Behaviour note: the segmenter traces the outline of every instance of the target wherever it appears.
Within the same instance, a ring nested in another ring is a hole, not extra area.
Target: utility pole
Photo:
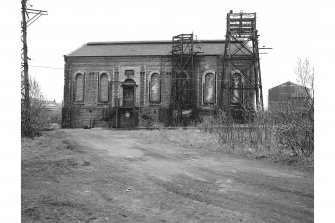
[[[23,97],[24,103],[24,115],[23,119],[24,123],[23,129],[24,135],[28,136],[32,134],[31,120],[31,116],[30,114],[31,108],[29,92],[29,86],[28,63],[28,58],[27,35],[27,27],[37,20],[41,15],[47,15],[47,11],[33,9],[27,8],[27,0],[21,0],[21,9],[22,15],[21,30],[22,34],[21,36],[21,40],[23,44],[21,56],[22,61],[21,66],[21,97]]]

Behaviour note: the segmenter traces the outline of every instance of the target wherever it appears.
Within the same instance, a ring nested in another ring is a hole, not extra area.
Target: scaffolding
[[[192,32],[192,34],[182,34],[172,37],[172,49],[171,53],[172,57],[172,82],[170,104],[170,125],[175,126],[185,125],[192,115],[193,118],[197,104],[197,93],[196,89],[197,83],[197,79],[195,74],[195,55],[202,52],[200,52],[201,44],[196,40],[194,40],[194,36]]]
[[[263,110],[263,101],[261,75],[258,42],[258,32],[256,28],[256,13],[233,13],[231,10],[227,15],[227,25],[225,45],[223,60],[223,74],[221,84],[221,105],[226,111],[229,118],[235,121],[252,121],[254,115],[257,110]]]

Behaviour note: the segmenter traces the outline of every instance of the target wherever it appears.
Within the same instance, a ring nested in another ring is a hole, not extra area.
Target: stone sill
[[[161,103],[150,103],[149,106],[161,106]]]
[[[85,105],[85,102],[79,101],[75,102],[77,101],[73,102],[74,105]]]
[[[201,107],[206,110],[207,108],[209,110],[214,108],[218,105],[216,104],[212,104],[210,105],[202,105]]]

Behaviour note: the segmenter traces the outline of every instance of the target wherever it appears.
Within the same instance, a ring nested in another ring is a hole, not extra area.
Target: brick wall
[[[208,56],[204,57],[199,57],[198,62],[197,71],[198,79],[197,87],[198,95],[198,99],[197,103],[199,108],[204,109],[213,109],[213,107],[217,106],[220,92],[221,74],[221,67],[219,62],[219,58],[216,56]],[[213,105],[206,105],[204,104],[203,95],[204,76],[206,72],[210,72],[215,74],[215,81],[216,85],[215,88],[216,96],[216,103]]]
[[[85,75],[85,105],[92,106],[96,105],[98,101],[98,72],[89,72],[89,73]]]
[[[71,112],[64,112],[63,119],[71,119],[70,124],[71,127],[80,127],[89,126],[93,119],[97,123],[102,123],[103,113],[103,109],[106,109],[115,107],[115,98],[119,98],[121,106],[122,105],[123,87],[115,82],[123,82],[128,78],[132,79],[137,83],[136,91],[136,106],[141,108],[140,111],[151,117],[155,121],[164,122],[167,117],[167,111],[169,107],[172,81],[171,80],[171,58],[168,56],[152,56],[150,57],[74,57],[66,58],[64,77],[64,107],[68,108]],[[208,109],[214,109],[213,106],[209,108],[203,105],[202,94],[203,75],[207,70],[212,70],[216,73],[217,94],[221,93],[219,89],[222,69],[217,56],[199,56],[198,58],[195,75],[195,94],[198,96],[196,102],[199,108],[205,107]],[[161,103],[149,103],[149,81],[151,72],[158,72],[161,79]],[[75,82],[75,74],[79,72],[84,73],[85,80],[84,93],[84,99],[81,103],[74,100]],[[109,96],[108,101],[102,102],[99,98],[99,78],[103,71],[109,75]],[[134,70],[134,76],[128,76],[125,75],[125,70]]]

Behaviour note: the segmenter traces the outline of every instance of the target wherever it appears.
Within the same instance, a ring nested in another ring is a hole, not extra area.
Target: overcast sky
[[[51,100],[62,101],[63,97],[63,89],[64,73],[62,69],[64,65],[63,56],[90,41],[170,40],[173,35],[192,32],[200,39],[224,39],[226,31],[226,15],[231,9],[235,12],[257,12],[257,28],[260,34],[259,45],[274,48],[270,50],[262,51],[268,53],[261,56],[261,66],[263,86],[264,104],[267,104],[267,95],[268,89],[287,81],[297,82],[294,70],[298,58],[309,57],[312,64],[316,67],[319,59],[315,57],[318,43],[314,41],[317,36],[315,32],[318,24],[317,18],[323,5],[317,5],[317,8],[302,1],[224,1],[220,0],[192,1],[171,0],[167,1],[150,1],[146,0],[136,1],[114,1],[106,0],[86,1],[74,0],[68,1],[60,0],[56,1],[36,0],[29,0],[33,8],[47,10],[49,15],[42,17],[29,27],[28,34],[30,65],[30,74],[36,78],[40,84],[45,95]],[[34,66],[52,67],[56,69],[32,67]]]
[[[335,152],[334,129],[335,122],[333,116],[335,105],[333,92],[335,77],[333,65],[335,60],[334,51],[335,25],[334,4],[329,0],[308,1],[296,0],[267,1],[247,0],[225,0],[187,1],[183,0],[155,1],[142,0],[134,1],[121,0],[117,1],[107,0],[85,1],[81,0],[31,0],[32,8],[47,10],[49,15],[42,17],[28,28],[28,41],[30,65],[54,67],[60,69],[35,68],[30,66],[30,74],[38,80],[45,95],[51,100],[55,99],[60,102],[63,98],[64,65],[63,56],[74,50],[83,44],[93,41],[156,40],[169,40],[176,34],[193,32],[201,39],[223,39],[226,31],[226,14],[231,10],[257,13],[257,26],[260,36],[260,45],[274,48],[267,55],[263,55],[261,61],[263,92],[266,97],[268,89],[289,80],[296,81],[294,71],[298,57],[308,57],[315,68],[316,119],[316,158],[317,164],[315,181],[317,210],[316,219],[322,218],[326,222],[333,218],[335,190],[334,161]],[[21,50],[20,32],[21,8],[19,0],[14,1],[10,0],[2,4],[0,25],[1,29],[0,42],[1,82],[0,86],[1,116],[2,137],[0,141],[3,157],[7,157],[1,163],[1,173],[6,179],[2,185],[6,187],[1,195],[7,202],[0,202],[2,214],[6,213],[10,222],[17,222],[12,219],[16,216],[19,223],[19,214],[6,211],[16,202],[17,210],[20,210],[20,121],[20,56]],[[15,187],[6,177],[18,179]]]

